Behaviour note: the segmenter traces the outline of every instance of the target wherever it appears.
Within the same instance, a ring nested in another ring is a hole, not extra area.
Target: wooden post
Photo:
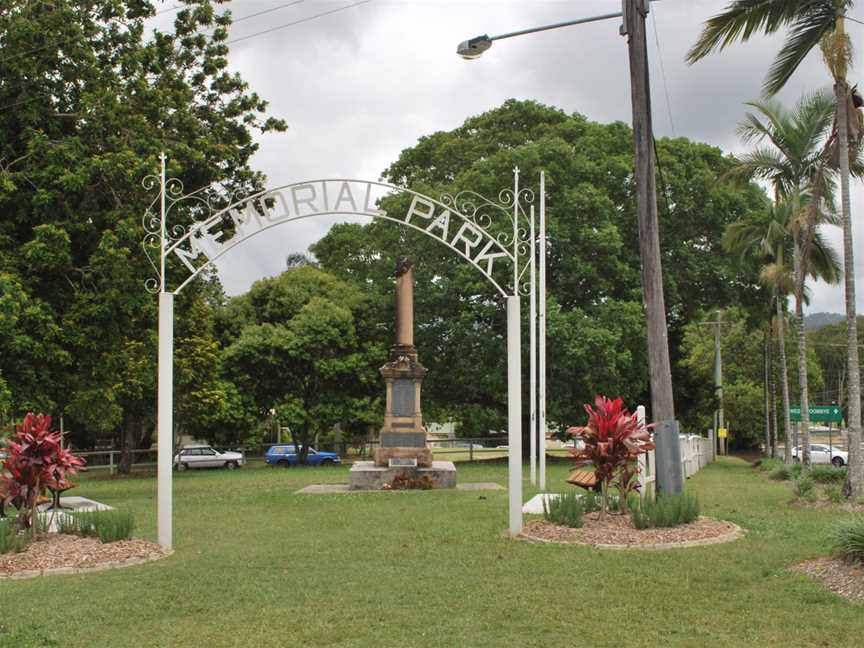
[[[675,420],[662,275],[656,196],[655,168],[649,82],[645,20],[648,10],[648,0],[624,0],[624,17],[623,34],[628,36],[634,138],[635,142],[635,174],[640,253],[642,269],[643,297],[647,328],[648,360],[653,421]]]

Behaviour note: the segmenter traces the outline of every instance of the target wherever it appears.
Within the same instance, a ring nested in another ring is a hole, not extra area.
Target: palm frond
[[[787,136],[793,128],[792,115],[777,99],[771,99],[746,102],[745,105],[755,108],[759,112],[766,118],[767,122],[763,122],[759,116],[749,112],[745,114],[745,120],[738,125],[738,133],[745,143],[759,141],[766,138],[779,149],[786,152],[788,148]]]
[[[793,151],[795,156],[801,159],[813,158],[824,142],[827,135],[831,132],[835,111],[835,103],[833,94],[824,89],[805,94],[797,103],[791,119],[794,126],[785,131],[788,142],[788,148]]]
[[[766,180],[774,186],[775,192],[781,195],[787,195],[791,189],[791,180],[794,176],[793,171],[785,157],[777,150],[764,146],[758,146],[753,150],[736,158],[735,167],[729,171],[730,175],[742,175],[746,177]]]
[[[836,284],[840,282],[841,276],[841,262],[838,253],[827,241],[821,233],[817,231],[813,238],[812,244],[810,250],[810,255],[808,267],[808,275],[815,279],[820,279],[830,284]]]
[[[837,9],[833,0],[800,2],[795,17],[788,21],[790,28],[786,39],[770,68],[762,90],[766,96],[773,96],[783,87],[805,58],[820,42],[824,36],[835,28]]]
[[[686,59],[691,65],[714,51],[720,51],[730,44],[739,40],[745,42],[755,33],[771,34],[796,19],[802,9],[802,5],[821,4],[825,0],[732,0],[722,12],[710,18],[705,24],[700,37],[688,53]]]

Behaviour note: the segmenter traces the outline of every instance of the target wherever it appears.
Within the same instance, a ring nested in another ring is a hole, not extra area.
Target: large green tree
[[[143,283],[153,272],[141,250],[142,214],[152,198],[141,186],[142,177],[158,172],[158,153],[169,152],[168,175],[180,178],[190,190],[214,184],[227,190],[258,188],[263,178],[248,166],[256,147],[252,132],[285,129],[280,121],[264,118],[265,104],[239,76],[228,71],[226,39],[230,13],[216,14],[217,0],[186,0],[169,32],[147,30],[144,21],[155,13],[154,3],[143,0],[57,0],[49,3],[12,0],[0,12],[0,196],[0,278],[14,288],[8,302],[14,323],[0,332],[0,370],[10,392],[15,416],[30,408],[65,413],[80,443],[92,443],[95,434],[116,438],[123,448],[149,443],[154,418],[155,350],[155,299],[143,290]],[[207,344],[178,328],[178,358],[204,353]],[[207,293],[201,284],[187,290],[178,304],[178,321]],[[209,385],[216,378],[207,362],[192,362],[199,384]],[[180,207],[171,212],[172,225],[186,225],[197,215]],[[180,411],[184,394],[204,405],[211,394],[181,389]]]
[[[233,338],[223,354],[227,373],[245,393],[250,395],[262,416],[274,409],[279,420],[288,426],[299,449],[298,456],[303,463],[315,436],[327,433],[339,423],[352,430],[359,425],[370,426],[383,418],[383,391],[377,369],[386,360],[386,350],[377,327],[377,315],[368,298],[358,286],[308,265],[296,267],[275,278],[255,282],[248,294],[234,299],[223,319]]]
[[[553,426],[568,425],[583,418],[582,403],[591,401],[596,392],[625,396],[632,405],[648,401],[633,172],[631,129],[622,123],[600,124],[534,102],[510,100],[498,108],[471,118],[455,130],[428,135],[402,154],[383,174],[387,181],[435,196],[469,189],[491,197],[512,184],[512,167],[519,166],[523,185],[534,183],[541,169],[547,172],[549,319],[549,416]],[[392,298],[390,275],[396,256],[409,255],[414,260],[416,341],[421,360],[431,370],[424,384],[424,413],[429,420],[456,419],[463,434],[481,435],[504,426],[506,407],[505,309],[484,277],[446,247],[420,233],[378,220],[368,225],[347,224],[335,227],[311,249],[324,269],[363,282],[376,297],[388,322]],[[731,302],[755,309],[762,296],[755,267],[742,275],[719,244],[725,225],[766,204],[764,193],[753,185],[733,186],[718,180],[733,165],[718,149],[683,139],[659,140],[661,245],[664,252],[664,279],[673,361],[680,358],[680,342],[684,324],[704,309]],[[676,401],[688,408],[689,374],[676,368]],[[405,213],[406,199],[396,196],[383,201],[382,206],[395,214]]]

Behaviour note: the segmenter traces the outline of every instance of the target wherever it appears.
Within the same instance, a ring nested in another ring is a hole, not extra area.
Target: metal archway
[[[225,195],[206,188],[185,194],[180,180],[166,178],[166,156],[162,152],[160,175],[146,177],[143,184],[146,189],[158,188],[158,194],[143,215],[145,235],[142,244],[156,275],[144,283],[148,291],[159,294],[158,355],[157,477],[158,541],[166,549],[173,546],[173,303],[175,295],[230,250],[266,230],[301,219],[328,216],[359,216],[386,220],[418,230],[440,242],[474,266],[507,302],[509,532],[517,536],[522,530],[521,343],[520,296],[530,295],[531,353],[531,484],[536,484],[538,453],[541,490],[545,490],[545,201],[545,176],[540,174],[539,233],[535,234],[534,191],[519,186],[519,169],[514,169],[514,187],[500,191],[496,202],[472,191],[441,195],[438,199],[395,185],[374,181],[346,179],[322,179],[290,184],[249,195]],[[379,208],[381,198],[402,194],[412,197],[405,214],[396,217]],[[191,227],[167,226],[171,210],[182,205],[198,218]],[[186,274],[172,291],[167,284],[166,265],[173,254]],[[540,248],[539,292],[537,288],[536,256]],[[537,295],[541,312],[537,316]]]

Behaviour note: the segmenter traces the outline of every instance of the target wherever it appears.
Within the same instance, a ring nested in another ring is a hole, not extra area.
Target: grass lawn
[[[347,467],[187,472],[175,476],[176,554],[153,564],[98,573],[0,582],[0,648],[59,646],[66,648],[369,646],[375,647],[630,646],[861,646],[864,641],[864,608],[847,603],[804,578],[784,571],[789,563],[826,553],[825,528],[841,514],[788,507],[789,484],[772,482],[737,459],[722,459],[687,482],[700,497],[705,514],[728,519],[750,529],[745,539],[724,545],[659,552],[602,551],[584,547],[529,544],[505,539],[507,492],[402,492],[300,496],[293,491],[309,483],[347,482]],[[110,479],[84,475],[76,493],[134,511],[143,537],[155,538],[155,480],[151,478]],[[459,480],[507,482],[505,463],[459,465]],[[560,486],[568,468],[566,463],[549,463],[549,484]]]

